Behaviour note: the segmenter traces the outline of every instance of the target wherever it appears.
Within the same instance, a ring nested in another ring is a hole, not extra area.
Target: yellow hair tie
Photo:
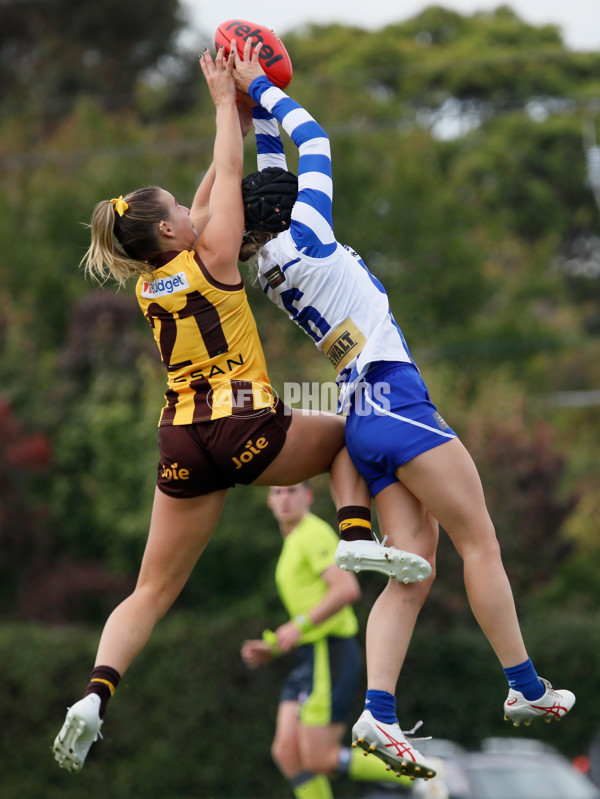
[[[109,201],[115,204],[114,205],[116,211],[121,218],[129,208],[128,203],[124,200],[122,194],[118,198],[114,198]]]

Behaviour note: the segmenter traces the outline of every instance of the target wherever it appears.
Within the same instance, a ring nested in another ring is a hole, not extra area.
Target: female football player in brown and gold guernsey
[[[339,518],[362,532],[370,526],[369,494],[344,450],[344,420],[334,414],[303,414],[285,407],[271,392],[263,351],[237,266],[244,225],[241,185],[243,165],[243,136],[251,126],[250,110],[237,105],[231,62],[220,50],[214,62],[207,50],[199,60],[217,112],[213,161],[188,209],[161,187],[148,187],[96,205],[91,222],[91,245],[83,261],[88,274],[102,281],[113,278],[120,284],[137,275],[137,298],[152,329],[168,373],[168,391],[159,424],[159,471],[148,538],[135,590],[111,614],[104,627],[90,681],[83,698],[72,706],[54,744],[55,757],[63,768],[78,772],[100,729],[107,703],[121,677],[147,641],[154,626],[178,596],[218,522],[228,489],[235,484],[290,485],[299,483],[314,475],[329,471]]]

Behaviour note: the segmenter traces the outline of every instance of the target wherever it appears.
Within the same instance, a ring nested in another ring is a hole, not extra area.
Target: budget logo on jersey
[[[161,278],[151,281],[143,281],[141,296],[145,298],[152,299],[172,294],[189,288],[189,284],[186,274],[182,271],[170,277]]]

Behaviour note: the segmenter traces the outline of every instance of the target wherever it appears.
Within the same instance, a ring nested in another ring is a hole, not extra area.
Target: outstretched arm
[[[284,92],[271,83],[260,66],[255,53],[259,46],[250,54],[250,46],[247,40],[243,58],[237,56],[234,77],[238,90],[247,92],[262,109],[275,118],[297,145],[299,152],[298,172],[299,188],[298,198],[293,208],[290,232],[298,249],[311,257],[324,258],[331,254],[337,246],[333,230],[332,213],[332,201],[333,191],[330,144],[326,132],[306,110]]]
[[[236,70],[233,75],[240,95],[247,97],[252,107],[252,117],[255,133],[257,149],[257,164],[259,172],[268,167],[277,167],[287,170],[287,164],[283,144],[281,140],[279,125],[273,115],[259,104],[255,104],[253,100],[248,93],[248,87],[255,77],[264,76],[265,74],[259,62],[259,55],[263,43],[258,43],[256,47],[252,49],[253,38],[250,37],[246,40],[243,59],[236,54]]]
[[[255,105],[252,112],[257,150],[257,166],[259,171],[272,167],[276,167],[287,170],[287,164],[278,122],[271,113],[259,105]]]
[[[198,191],[191,210],[192,218],[200,233],[196,245],[196,250],[208,269],[219,281],[230,284],[239,283],[238,255],[243,233],[244,219],[241,191],[241,182],[243,171],[243,138],[236,98],[236,90],[232,75],[234,58],[232,54],[226,59],[221,47],[214,61],[207,50],[199,60],[216,110],[216,132],[212,164]]]
[[[201,234],[208,220],[210,197],[214,183],[215,177],[215,171],[214,162],[212,162],[196,191],[190,211],[195,223],[197,229]],[[252,110],[248,103],[238,97],[237,104],[238,114],[242,135],[244,138],[252,127]],[[258,110],[263,111],[257,106],[252,106]],[[274,125],[278,126],[276,120]]]
[[[210,166],[197,189],[190,209],[190,214],[194,221],[195,226],[199,233],[202,233],[208,220],[210,195],[214,184],[215,176],[215,172],[214,161]]]

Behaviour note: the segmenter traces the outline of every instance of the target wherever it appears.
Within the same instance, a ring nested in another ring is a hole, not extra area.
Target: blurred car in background
[[[481,751],[468,751],[455,742],[442,739],[433,739],[418,742],[417,747],[438,770],[437,777],[427,782],[417,780],[411,792],[415,799],[425,797],[449,799],[600,799],[600,789],[586,776],[574,768],[570,761],[549,745],[536,740],[512,738],[488,738],[481,742]],[[390,799],[395,795],[411,795],[397,789],[389,790],[381,787],[366,794],[364,799]]]

